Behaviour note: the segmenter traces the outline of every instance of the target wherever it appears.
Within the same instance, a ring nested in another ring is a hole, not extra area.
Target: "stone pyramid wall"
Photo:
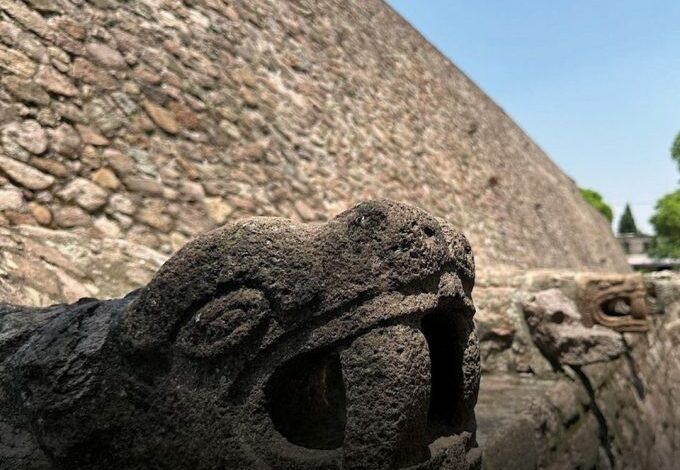
[[[112,0],[0,0],[0,225],[34,224],[83,232],[88,236],[122,238],[171,253],[195,234],[245,215],[280,215],[308,221],[323,220],[364,198],[387,197],[410,202],[455,222],[472,241],[481,271],[499,266],[627,270],[625,259],[604,220],[580,199],[576,186],[487,96],[385,4],[378,0],[250,0],[246,1]]]

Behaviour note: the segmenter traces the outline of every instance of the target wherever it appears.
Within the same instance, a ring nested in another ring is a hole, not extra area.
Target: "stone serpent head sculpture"
[[[185,246],[161,268],[149,285],[116,301],[83,300],[73,305],[37,310],[0,306],[0,324],[8,333],[0,342],[0,459],[16,468],[331,469],[445,468],[462,469],[479,467],[474,414],[480,371],[471,297],[475,270],[470,247],[464,237],[449,225],[416,208],[390,201],[361,203],[325,224],[303,225],[276,218],[250,218],[208,233]],[[29,329],[22,319],[36,318]]]
[[[583,320],[585,325],[590,326],[598,324],[620,332],[631,332],[642,333],[648,331],[650,326],[651,309],[648,300],[648,290],[640,274],[611,274],[607,275],[580,275],[577,280],[579,305],[584,314]]]

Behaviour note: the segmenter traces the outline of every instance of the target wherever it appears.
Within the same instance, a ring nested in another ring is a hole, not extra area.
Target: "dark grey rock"
[[[474,265],[469,244],[455,229],[418,209],[389,201],[363,203],[323,225],[302,225],[275,218],[247,219],[208,233],[185,246],[160,269],[148,286],[121,299],[108,301],[86,300],[39,310],[0,305],[0,468],[147,469],[285,468],[290,469],[480,468],[474,411],[479,384],[479,354],[473,320],[474,308],[470,296],[474,281]]]

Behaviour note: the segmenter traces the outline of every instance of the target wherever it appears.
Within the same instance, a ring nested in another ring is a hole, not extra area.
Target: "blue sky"
[[[652,232],[649,221],[655,201],[662,195],[677,189],[680,174],[669,156],[669,149],[675,135],[680,129],[680,0],[560,0],[487,0],[483,1],[435,0],[388,0],[388,2],[496,101],[551,157],[555,162],[581,186],[598,190],[613,207],[618,217],[627,201],[631,203],[639,227]]]

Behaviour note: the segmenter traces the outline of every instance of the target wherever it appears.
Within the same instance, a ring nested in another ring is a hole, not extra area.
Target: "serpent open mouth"
[[[446,441],[470,430],[470,412],[465,404],[464,356],[469,334],[468,316],[456,309],[465,304],[439,297],[432,308],[399,315],[392,321],[328,348],[305,352],[285,362],[276,369],[265,386],[266,406],[273,425],[280,435],[293,445],[312,450],[339,452],[346,464],[390,461],[391,468],[404,468],[428,462]],[[406,297],[412,302],[432,301],[431,293]]]

